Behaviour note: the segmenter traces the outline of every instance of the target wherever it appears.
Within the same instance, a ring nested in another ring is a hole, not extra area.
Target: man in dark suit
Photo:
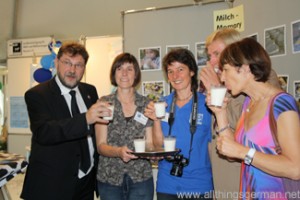
[[[94,199],[94,191],[96,188],[96,173],[98,157],[95,142],[94,123],[109,123],[100,117],[111,115],[110,111],[105,103],[97,101],[98,95],[95,86],[80,82],[83,76],[89,56],[84,46],[75,42],[72,42],[63,44],[58,53],[55,62],[57,73],[55,77],[28,90],[25,94],[25,99],[29,115],[32,134],[31,149],[28,168],[26,174],[21,198],[28,200],[90,200]],[[73,96],[68,92],[75,91]],[[77,108],[77,113],[72,109]]]

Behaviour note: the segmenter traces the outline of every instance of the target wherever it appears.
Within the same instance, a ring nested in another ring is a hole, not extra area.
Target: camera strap
[[[191,137],[190,144],[189,155],[188,159],[190,159],[190,157],[192,149],[193,138],[196,131],[197,125],[196,126],[197,118],[198,103],[197,92],[195,91],[194,90],[192,108],[192,112],[190,124],[190,129]],[[169,129],[168,135],[170,136],[171,135],[171,131],[175,118],[175,110],[176,96],[176,92],[172,101],[169,117],[168,119]]]

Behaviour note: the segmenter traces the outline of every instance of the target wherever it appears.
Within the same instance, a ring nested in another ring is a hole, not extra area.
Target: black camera
[[[172,170],[171,168],[170,174],[174,176],[181,177],[183,173],[183,168],[189,164],[189,159],[184,157],[182,154],[178,154],[171,156],[166,159],[167,161],[172,162],[173,166],[172,164]]]

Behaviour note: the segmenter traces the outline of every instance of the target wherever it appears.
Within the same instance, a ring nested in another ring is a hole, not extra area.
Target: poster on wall
[[[147,47],[145,48],[140,48],[139,50],[139,54],[140,66],[142,71],[150,71],[161,70],[161,47]]]
[[[164,96],[166,95],[165,90],[165,86],[164,81],[144,81],[146,82],[142,82],[142,95],[147,97],[154,101],[158,101],[160,99]]]
[[[300,20],[296,20],[298,21],[291,22],[291,26],[292,40],[291,39],[292,43],[292,51],[295,55],[295,53],[299,53],[300,51]]]
[[[10,127],[13,129],[28,129],[29,127],[29,121],[27,109],[25,102],[25,100],[23,96],[12,96],[14,97],[10,97]]]
[[[264,35],[264,39],[265,37],[264,44],[265,45],[264,47],[270,56],[279,56],[286,55],[286,43],[285,25],[281,25],[283,26],[274,27],[266,29],[265,28]]]

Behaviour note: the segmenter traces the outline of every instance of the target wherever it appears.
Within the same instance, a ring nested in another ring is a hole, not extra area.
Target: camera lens
[[[183,158],[181,164],[182,162],[182,164],[184,167],[188,165],[189,163],[189,159],[185,158]]]
[[[175,164],[173,164],[172,166],[172,170],[171,168],[170,174],[174,176],[181,177],[183,173],[183,166]]]

